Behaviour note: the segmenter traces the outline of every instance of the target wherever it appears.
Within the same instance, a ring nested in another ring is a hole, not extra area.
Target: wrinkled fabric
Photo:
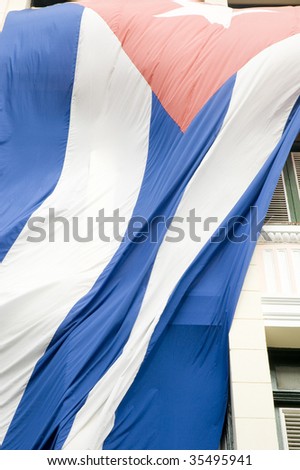
[[[228,334],[248,266],[274,190],[292,144],[300,128],[299,93],[300,7],[248,9],[238,10],[196,2],[94,0],[10,13],[0,36],[0,160],[1,164],[0,247],[0,441],[3,449],[218,449],[228,400]],[[105,222],[105,237],[99,237],[99,211],[111,218],[117,210],[121,220],[117,237],[111,222]],[[193,212],[199,219],[193,237],[189,221]]]

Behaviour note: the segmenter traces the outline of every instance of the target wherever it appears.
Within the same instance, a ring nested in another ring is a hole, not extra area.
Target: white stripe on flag
[[[120,209],[120,215],[129,220],[137,199],[144,173],[147,158],[152,96],[150,87],[126,55],[114,34],[102,19],[91,10],[85,8],[82,20],[72,101],[69,137],[63,170],[55,190],[32,216],[47,217],[49,208],[54,208],[57,215],[66,217],[69,221],[73,216],[83,216],[86,226],[86,216],[96,217],[99,209],[104,208],[108,217],[116,207]],[[44,353],[56,330],[75,303],[87,293],[119,247],[120,243],[112,238],[111,243],[101,242],[96,233],[93,242],[79,243],[71,239],[69,243],[63,243],[62,227],[57,227],[58,240],[51,244],[47,240],[39,243],[27,243],[26,238],[30,234],[26,226],[0,266],[1,303],[0,308],[1,316],[0,320],[1,344],[5,345],[1,354],[1,418],[0,441],[1,443],[12,419],[35,365]],[[123,223],[122,230],[125,234],[126,227]],[[105,234],[110,235],[108,226]],[[86,233],[86,227],[80,233]]]
[[[286,122],[300,91],[299,79],[300,73],[300,63],[298,59],[300,47],[300,35],[295,35],[266,49],[245,65],[238,73],[229,109],[217,139],[188,185],[175,215],[186,219],[191,208],[195,208],[198,215],[204,219],[211,216],[217,217],[220,223],[224,220],[256,176],[279,141]],[[154,330],[173,290],[188,267],[211,236],[212,232],[199,233],[202,239],[201,243],[192,242],[187,235],[180,243],[168,243],[164,241],[159,250],[140,312],[122,354],[90,393],[86,402],[77,414],[64,448],[69,449],[99,449],[113,427],[115,412],[133,381],[141,365]],[[181,225],[187,234],[189,227]]]

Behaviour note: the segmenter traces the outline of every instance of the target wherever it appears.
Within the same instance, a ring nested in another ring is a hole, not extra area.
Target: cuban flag
[[[300,128],[300,7],[249,9],[240,10],[182,0],[93,0],[9,13],[0,37],[0,222],[0,440],[3,449],[218,449],[226,410],[228,387],[228,334],[246,272],[276,183],[290,148]],[[92,237],[86,239],[87,220],[95,221],[103,209],[109,218],[118,210],[121,236],[114,236],[112,224],[105,224],[107,240],[99,236],[99,224],[91,224]],[[197,222],[197,238],[189,236],[191,215],[202,217]],[[152,221],[164,219],[167,223],[157,223],[155,241],[147,233]],[[65,231],[76,220],[80,242]],[[55,210],[54,232],[45,231]],[[256,209],[258,224],[251,223],[251,207]],[[134,238],[127,235],[134,219]]]

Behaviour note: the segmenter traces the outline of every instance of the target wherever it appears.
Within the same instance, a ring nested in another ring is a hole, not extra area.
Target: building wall
[[[278,449],[275,415],[273,403],[271,379],[268,361],[264,323],[261,305],[261,272],[259,264],[258,250],[256,250],[252,259],[243,287],[230,334],[231,395],[234,439],[234,449]]]
[[[294,348],[300,348],[300,226],[265,226],[265,235],[261,237],[256,249],[246,277],[240,299],[237,308],[230,335],[231,396],[232,404],[234,439],[234,447],[238,449],[278,449],[278,442],[270,372],[267,351],[267,347]]]

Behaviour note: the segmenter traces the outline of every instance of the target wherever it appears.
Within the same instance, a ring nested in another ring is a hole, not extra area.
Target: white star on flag
[[[251,9],[236,11],[231,8],[225,6],[201,3],[194,1],[181,0],[177,0],[173,2],[182,6],[182,7],[159,15],[155,15],[155,17],[163,17],[167,18],[183,16],[202,16],[206,18],[211,24],[219,24],[226,28],[230,27],[232,18],[243,14],[262,13],[277,13],[273,10]]]

